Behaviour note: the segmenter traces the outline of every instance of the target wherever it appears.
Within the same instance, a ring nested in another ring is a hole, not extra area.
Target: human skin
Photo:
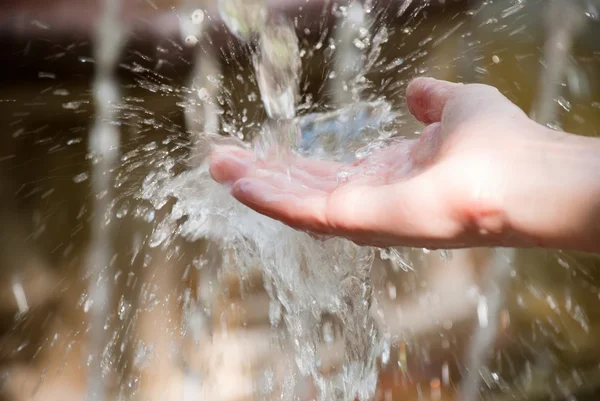
[[[233,196],[247,206],[297,229],[323,235],[342,236],[362,245],[423,247],[433,249],[489,246],[526,248],[540,247],[600,253],[600,140],[554,131],[533,121],[495,88],[479,84],[466,85],[418,77],[407,88],[406,99],[410,113],[426,126],[419,139],[401,141],[374,152],[350,165],[308,159],[276,151],[260,159],[252,151],[232,146],[215,148],[211,155],[210,172],[216,181],[229,185]]]

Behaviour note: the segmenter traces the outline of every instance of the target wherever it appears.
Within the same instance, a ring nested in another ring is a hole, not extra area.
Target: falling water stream
[[[108,345],[109,336],[107,330],[109,314],[109,302],[112,292],[110,265],[114,252],[112,244],[110,206],[113,199],[113,172],[118,164],[120,142],[119,131],[115,123],[115,115],[120,99],[119,88],[114,75],[120,56],[123,32],[119,22],[121,0],[104,0],[103,14],[98,23],[95,45],[96,74],[93,86],[94,97],[96,108],[96,120],[90,134],[89,150],[92,160],[92,192],[94,196],[94,214],[92,226],[92,238],[87,259],[86,277],[89,281],[88,298],[85,303],[90,315],[91,335],[89,348],[88,400],[93,401],[104,401],[107,395],[105,385],[104,359],[109,352]]]

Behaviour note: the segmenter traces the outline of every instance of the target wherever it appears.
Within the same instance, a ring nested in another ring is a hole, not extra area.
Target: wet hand
[[[556,133],[535,123],[521,110],[492,87],[478,84],[465,85],[419,77],[407,87],[407,105],[413,116],[426,125],[418,140],[401,141],[379,150],[350,165],[312,160],[291,155],[258,159],[252,152],[238,148],[217,148],[211,156],[211,174],[215,180],[231,185],[231,194],[245,205],[295,228],[319,234],[347,237],[356,243],[380,246],[408,246],[432,248],[453,248],[483,246],[540,246],[536,232],[529,233],[518,224],[532,212],[551,213],[556,209],[538,210],[538,202],[544,202],[546,187],[535,190],[540,182],[548,182],[548,155],[554,144],[564,142],[565,133]]]

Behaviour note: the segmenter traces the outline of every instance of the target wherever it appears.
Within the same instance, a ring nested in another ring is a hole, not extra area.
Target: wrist
[[[508,178],[513,182],[508,183],[510,190],[507,194],[505,214],[507,222],[506,239],[510,246],[555,248],[588,252],[600,252],[600,139],[590,138],[554,131],[536,124],[534,141],[528,141],[532,146],[528,149],[521,149],[530,155],[525,166],[520,166],[523,171],[510,174]]]

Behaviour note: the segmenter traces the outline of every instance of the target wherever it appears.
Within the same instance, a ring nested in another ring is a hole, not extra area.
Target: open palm
[[[522,157],[511,148],[511,137],[517,138],[516,127],[533,124],[524,113],[493,88],[482,85],[462,85],[420,77],[407,88],[407,102],[412,115],[427,125],[418,140],[399,141],[352,164],[318,161],[291,155],[258,159],[253,152],[235,147],[217,148],[211,156],[211,175],[219,182],[230,184],[232,195],[245,205],[295,228],[313,233],[346,237],[357,243],[381,246],[399,245],[433,248],[454,248],[472,246],[476,238],[481,245],[496,243],[504,223],[500,206],[505,196],[503,180],[507,170],[519,168]]]

